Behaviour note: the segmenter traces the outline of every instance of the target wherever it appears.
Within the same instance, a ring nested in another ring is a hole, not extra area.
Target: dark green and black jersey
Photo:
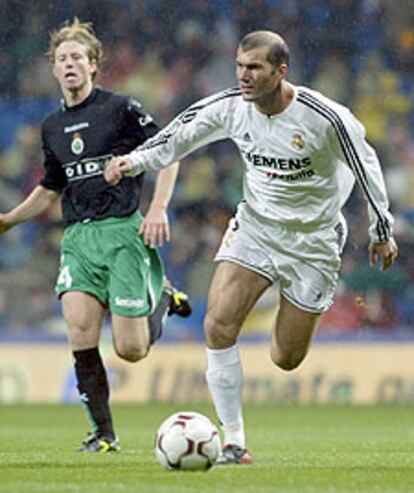
[[[69,108],[64,106],[46,118],[42,126],[42,140],[45,157],[45,173],[40,185],[62,194],[62,207],[65,226],[79,221],[103,219],[110,217],[121,217],[130,215],[138,208],[143,178],[143,174],[133,178],[126,177],[115,187],[105,182],[103,175],[103,169],[106,162],[111,156],[122,155],[128,153],[149,138],[157,133],[158,127],[151,116],[136,99],[111,93],[95,88],[90,96],[80,104]]]

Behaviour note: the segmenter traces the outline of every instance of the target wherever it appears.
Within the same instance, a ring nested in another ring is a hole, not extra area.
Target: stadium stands
[[[42,1],[5,0],[0,7],[0,30],[5,49],[0,56],[0,205],[2,211],[16,204],[42,174],[42,157],[38,135],[40,120],[58,104],[59,95],[51,77],[46,55],[48,33],[66,18],[76,16],[93,22],[105,45],[107,62],[100,81],[107,88],[137,95],[164,125],[175,114],[200,97],[233,84],[235,40],[246,31],[262,28],[278,30],[287,38],[293,51],[291,77],[294,82],[308,84],[349,105],[366,126],[369,140],[373,142],[381,158],[396,220],[396,230],[400,245],[400,256],[397,266],[382,276],[368,266],[365,203],[357,189],[346,211],[351,229],[343,265],[343,278],[335,306],[322,322],[322,332],[354,332],[363,328],[379,331],[414,331],[414,266],[411,261],[414,239],[414,109],[413,105],[414,47],[413,11],[409,11],[409,2],[393,1],[393,14],[389,16],[390,2],[328,0],[308,1],[269,0],[188,2],[175,10],[174,3],[151,0],[137,2],[108,0],[82,0],[51,3],[46,9]],[[200,152],[182,167],[171,211],[173,242],[162,251],[171,280],[197,298],[196,324],[200,326],[214,253],[227,221],[233,212],[241,192],[238,155],[230,143],[222,143]],[[53,210],[47,216],[0,238],[0,336],[8,331],[63,332],[58,305],[53,297],[53,285],[58,263],[58,247],[61,230],[58,211]],[[176,337],[191,337],[187,326]],[[258,310],[269,310],[265,302]],[[259,325],[257,333],[264,333]]]

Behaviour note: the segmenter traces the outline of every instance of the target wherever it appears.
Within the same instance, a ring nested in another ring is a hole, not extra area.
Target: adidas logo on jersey
[[[252,139],[249,133],[247,131],[243,136],[243,140],[247,142],[252,142]]]

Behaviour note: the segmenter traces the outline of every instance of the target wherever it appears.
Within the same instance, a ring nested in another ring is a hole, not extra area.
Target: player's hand
[[[9,218],[8,214],[2,213],[0,213],[0,234],[3,233],[4,233],[10,229],[14,226],[14,223],[9,220]]]
[[[132,161],[128,157],[124,156],[119,156],[111,159],[104,169],[104,177],[107,182],[113,185],[118,184],[125,174],[133,169]]]
[[[369,250],[370,254],[370,261],[371,265],[376,265],[379,258],[381,259],[382,263],[381,270],[386,270],[391,267],[395,260],[398,255],[398,247],[396,242],[392,237],[386,242],[377,243],[375,242],[370,244]]]
[[[140,227],[139,232],[143,237],[145,244],[154,248],[157,246],[163,246],[164,242],[170,240],[170,231],[167,213],[166,212],[166,207],[152,203]]]

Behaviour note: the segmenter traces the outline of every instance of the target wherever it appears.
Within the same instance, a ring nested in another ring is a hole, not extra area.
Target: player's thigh
[[[136,318],[127,317],[115,314],[112,314],[112,331],[114,348],[119,357],[132,362],[137,361],[143,358],[147,355],[150,341],[150,337],[147,318],[146,317]]]
[[[101,257],[99,258],[94,247],[96,241],[93,235],[94,231],[91,224],[86,224],[78,223],[65,230],[64,237],[62,243],[61,255],[58,279],[56,283],[55,292],[58,297],[62,297],[64,293],[71,292],[82,292],[94,296],[103,305],[107,305],[107,271]]]
[[[272,358],[275,362],[285,359],[289,360],[294,367],[302,361],[307,352],[313,336],[318,326],[321,315],[321,313],[315,313],[303,310],[289,301],[281,294],[280,301],[280,306],[273,333]]]
[[[63,294],[61,298],[64,318],[68,327],[68,333],[69,341],[73,350],[80,350],[98,346],[100,333],[106,310],[96,297],[84,292],[72,291],[68,291]]]
[[[259,274],[236,263],[228,261],[221,261],[216,268],[209,291],[207,312],[205,322],[205,330],[208,344],[211,348],[223,346],[233,343],[239,332],[246,317],[260,296],[271,284],[269,280]]]
[[[123,239],[123,246],[115,251],[108,263],[109,273],[109,304],[111,313],[127,318],[134,318],[145,317],[154,311],[160,300],[164,283],[164,274],[162,261],[156,249],[145,246],[140,236],[134,231]]]

